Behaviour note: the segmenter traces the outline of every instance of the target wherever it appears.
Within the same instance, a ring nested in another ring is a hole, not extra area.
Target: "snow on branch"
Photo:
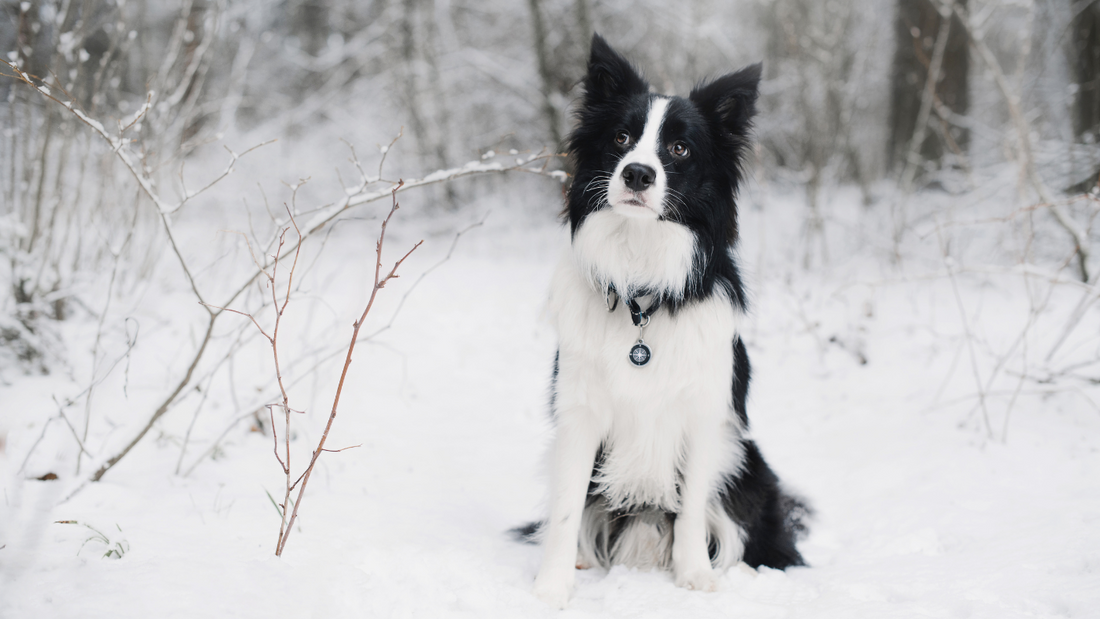
[[[156,205],[161,216],[172,214],[184,206],[187,202],[206,191],[233,172],[237,161],[243,156],[263,146],[273,143],[274,139],[256,145],[238,154],[227,147],[230,157],[229,163],[223,172],[197,191],[184,193],[177,202],[173,203],[164,199],[155,188],[156,183],[149,173],[148,169],[139,164],[135,155],[128,147],[130,140],[124,136],[128,130],[138,124],[151,108],[155,99],[155,94],[152,90],[147,93],[146,101],[126,123],[118,122],[119,130],[117,134],[110,134],[101,122],[91,117],[75,105],[73,99],[67,97],[63,100],[54,95],[52,90],[39,78],[23,71],[8,61],[0,59],[1,64],[12,70],[14,74],[0,73],[8,77],[12,77],[29,86],[47,99],[56,103],[63,107],[107,142],[111,150],[131,173],[149,199]]]
[[[455,168],[438,170],[418,179],[408,179],[396,182],[383,180],[380,174],[374,177],[362,176],[360,185],[345,190],[349,194],[342,200],[321,209],[309,220],[305,227],[307,234],[315,232],[346,210],[385,198],[395,192],[400,192],[419,187],[450,181],[469,176],[509,172],[524,172],[545,175],[564,183],[567,178],[566,174],[559,170],[548,170],[549,163],[561,155],[543,152],[516,159],[510,163],[493,160],[475,160]],[[375,189],[370,188],[377,183],[384,183],[388,186]],[[388,148],[382,147],[383,161]]]
[[[395,201],[390,216],[396,211],[396,194],[412,188],[447,182],[465,177],[513,172],[526,172],[550,177],[563,183],[568,177],[563,171],[550,169],[550,163],[561,155],[545,151],[516,158],[510,162],[496,160],[494,152],[459,167],[435,171],[421,178],[406,180],[386,180],[382,174],[387,152],[402,135],[380,149],[382,155],[377,174],[367,175],[352,148],[352,159],[360,175],[355,186],[344,188],[344,197],[338,202],[307,211],[313,214],[308,225],[298,231],[298,239],[276,253],[265,264],[257,263],[255,271],[220,304],[209,303],[201,292],[192,269],[184,257],[177,242],[170,216],[233,172],[239,158],[275,140],[260,143],[239,154],[228,148],[229,160],[223,171],[197,190],[188,190],[184,184],[178,200],[167,200],[159,192],[151,169],[143,163],[143,156],[131,149],[131,140],[125,133],[141,124],[157,101],[157,92],[150,90],[143,105],[130,117],[116,121],[118,131],[112,134],[102,123],[85,112],[77,100],[60,88],[54,90],[41,79],[22,70],[16,64],[0,59],[0,74],[23,83],[44,98],[63,108],[102,139],[135,179],[144,195],[154,204],[170,245],[197,301],[207,312],[207,322],[197,345],[179,379],[124,447],[113,455],[99,460],[99,466],[91,476],[78,483],[62,501],[72,497],[89,482],[97,481],[128,454],[196,381],[196,370],[209,349],[217,319],[224,313],[243,313],[229,308],[248,287],[282,259],[299,252],[301,244],[352,208],[390,197]],[[394,277],[403,257],[385,278],[376,278],[376,285],[363,316],[369,311],[378,290]],[[322,440],[308,469],[303,475],[299,492],[303,491],[317,456],[324,451]],[[358,339],[361,319],[356,324],[348,355]],[[296,229],[295,213],[287,210]],[[292,514],[286,532],[295,519]],[[332,411],[334,416],[340,391]],[[379,240],[380,253],[384,227]],[[288,485],[293,490],[298,481]],[[285,538],[281,536],[280,551]],[[276,339],[273,332],[268,340]],[[283,468],[289,469],[289,460]]]

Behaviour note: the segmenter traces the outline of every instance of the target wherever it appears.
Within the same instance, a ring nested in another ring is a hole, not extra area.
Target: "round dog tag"
[[[634,365],[639,367],[644,366],[649,362],[652,356],[652,351],[640,338],[637,343],[630,349],[629,359]]]

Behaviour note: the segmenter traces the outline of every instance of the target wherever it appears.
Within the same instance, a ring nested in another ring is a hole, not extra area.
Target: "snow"
[[[147,94],[146,100],[136,112],[128,118],[119,123],[120,127],[127,128],[136,123],[152,108],[152,102],[156,94],[154,91],[148,91]]]
[[[251,430],[251,417],[232,428],[215,459],[204,459],[189,476],[174,473],[199,395],[170,412],[121,464],[64,502],[75,481],[72,436],[58,420],[20,472],[24,459],[59,401],[84,389],[81,363],[47,376],[20,375],[13,367],[2,368],[0,434],[8,437],[0,456],[0,617],[559,617],[530,593],[542,551],[511,540],[505,532],[542,514],[548,432],[545,397],[555,338],[542,313],[551,268],[568,236],[555,219],[559,191],[552,180],[539,179],[519,209],[502,197],[484,226],[462,237],[451,259],[427,276],[407,298],[391,329],[358,347],[328,447],[363,446],[322,456],[282,559],[274,557],[279,518],[266,493],[280,497],[282,480],[269,434]],[[724,575],[715,594],[678,589],[668,573],[613,568],[582,571],[566,617],[1096,617],[1100,595],[1100,428],[1096,385],[1026,385],[1008,405],[1016,376],[993,371],[997,357],[1030,315],[1022,267],[984,273],[964,254],[949,265],[936,258],[934,233],[921,241],[930,248],[894,268],[848,225],[860,211],[858,198],[842,193],[828,267],[803,270],[795,237],[804,204],[780,190],[758,185],[743,206],[741,254],[754,301],[746,337],[754,369],[749,413],[754,437],[785,484],[811,501],[816,513],[801,548],[810,565],[783,572],[737,566]],[[183,282],[153,284],[135,305],[145,355],[119,366],[95,392],[95,413],[111,421],[92,426],[95,461],[124,444],[164,393],[189,350],[200,313]],[[289,306],[283,327],[286,360],[310,348],[322,321],[333,347],[342,347],[367,295],[377,218],[339,225]],[[386,266],[423,237],[426,241],[381,293],[364,332],[383,327],[417,276],[443,258],[456,231],[481,216],[401,209],[387,232]],[[251,401],[271,382],[270,352],[257,337],[234,366],[234,379],[214,381],[184,460],[184,470],[237,413],[233,398]],[[294,419],[294,469],[300,471],[330,409],[339,360],[292,388],[291,405],[309,412]],[[252,262],[234,235],[214,236],[214,220],[181,212],[174,234],[212,245],[227,236],[238,252],[196,275],[204,288],[245,275]],[[954,274],[979,349],[973,366],[989,387],[985,429],[950,274]],[[73,350],[89,350],[96,321],[86,316],[64,326]],[[1070,311],[1079,292],[1067,285],[1058,289],[1044,316]],[[1074,338],[1076,348],[1097,346],[1091,321]],[[1041,322],[1029,342],[1050,342],[1058,331]],[[81,524],[56,524],[62,519],[88,524],[109,538],[105,545]],[[116,543],[126,550],[121,559],[102,556]],[[62,480],[30,480],[51,471]]]

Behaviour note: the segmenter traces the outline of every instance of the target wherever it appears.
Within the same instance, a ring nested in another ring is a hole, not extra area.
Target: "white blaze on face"
[[[654,219],[664,214],[664,207],[667,179],[659,154],[661,128],[670,100],[663,97],[656,97],[651,100],[642,135],[631,137],[635,140],[633,146],[619,162],[614,171],[608,187],[608,200],[615,212],[624,216]],[[627,185],[623,173],[626,167],[635,163],[652,169],[654,173],[654,182],[642,191],[633,191]]]

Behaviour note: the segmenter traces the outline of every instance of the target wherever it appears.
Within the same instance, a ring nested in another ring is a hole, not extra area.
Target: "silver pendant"
[[[628,359],[636,366],[641,367],[647,365],[652,357],[652,351],[649,346],[644,343],[644,330],[648,325],[651,318],[649,315],[645,315],[644,322],[639,323],[639,337],[637,341],[630,351]]]
[[[642,339],[639,339],[633,347],[631,348],[629,356],[630,361],[636,366],[641,367],[646,365],[652,357],[652,352],[648,345],[646,345]]]

